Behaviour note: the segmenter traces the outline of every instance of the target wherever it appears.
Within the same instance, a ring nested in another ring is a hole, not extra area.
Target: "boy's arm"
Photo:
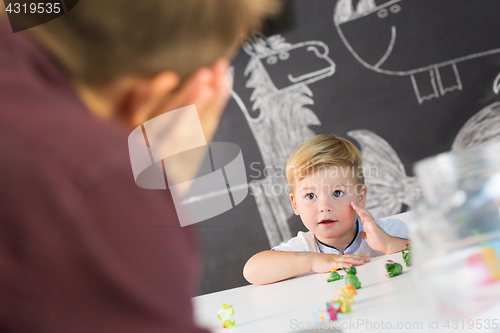
[[[406,245],[410,243],[410,240],[393,236],[390,236],[391,238],[387,249],[385,254],[390,254],[394,253],[399,252],[404,249]]]
[[[256,254],[248,260],[244,268],[243,273],[246,280],[253,284],[267,284],[279,281],[313,271],[320,273],[330,272],[332,268],[339,269],[343,267],[347,268],[354,265],[361,265],[369,260],[368,255],[343,255],[327,254],[311,252],[298,252],[278,251],[268,250]]]
[[[410,240],[389,235],[381,228],[377,225],[372,215],[365,209],[360,207],[353,203],[351,205],[358,215],[363,226],[364,232],[360,232],[360,237],[365,240],[372,249],[386,255],[398,252],[404,249],[405,245],[410,243]]]

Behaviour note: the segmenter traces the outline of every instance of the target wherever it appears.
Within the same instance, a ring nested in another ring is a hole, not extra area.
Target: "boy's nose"
[[[330,205],[326,203],[323,203],[318,206],[318,211],[321,212],[330,212],[332,211],[332,207]]]

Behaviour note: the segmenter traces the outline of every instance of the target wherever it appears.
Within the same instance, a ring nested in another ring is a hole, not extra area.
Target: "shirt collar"
[[[362,239],[359,235],[360,232],[363,231],[363,227],[360,221],[358,216],[356,223],[357,223],[357,229],[356,234],[354,238],[346,249],[345,248],[344,254],[352,254],[356,252],[359,248],[361,244],[362,240]]]
[[[359,236],[359,232],[364,230],[358,216],[356,223],[357,227],[355,235],[348,246],[346,248],[344,252],[344,254],[352,254],[356,251],[357,251],[361,244],[361,237]],[[332,246],[325,244],[320,241],[315,237],[318,247],[321,253],[339,254],[341,255],[342,254],[339,250]]]

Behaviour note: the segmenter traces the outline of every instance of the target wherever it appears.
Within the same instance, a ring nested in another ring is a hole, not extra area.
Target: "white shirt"
[[[311,231],[307,232],[299,231],[296,237],[292,238],[287,242],[283,242],[272,248],[272,250],[281,251],[303,251],[334,254],[343,255],[340,251],[333,247],[319,242]],[[358,227],[358,231],[355,237],[344,251],[344,254],[366,254],[372,257],[383,255],[383,253],[371,249],[366,242],[359,236],[359,232],[364,231],[363,227],[358,217],[357,221]],[[380,220],[375,219],[376,224],[390,235],[401,238],[409,239],[407,226],[403,221],[395,219]]]

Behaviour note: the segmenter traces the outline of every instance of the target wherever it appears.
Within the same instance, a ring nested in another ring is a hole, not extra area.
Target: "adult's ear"
[[[214,62],[211,66],[199,68],[182,83],[176,73],[169,71],[160,73],[154,76],[139,82],[131,92],[132,98],[130,98],[127,107],[130,111],[129,123],[133,129],[148,120],[166,112],[190,105],[195,103],[207,142],[210,141],[217,127],[223,110],[230,96],[230,92],[227,82],[227,72],[230,62],[226,59],[222,58]]]
[[[159,109],[162,103],[171,93],[177,89],[180,83],[180,78],[174,71],[165,71],[150,77],[145,77],[137,78],[129,85],[128,89],[121,100],[119,105],[117,106],[118,112],[123,120],[133,129],[148,120],[156,116],[155,114]]]

